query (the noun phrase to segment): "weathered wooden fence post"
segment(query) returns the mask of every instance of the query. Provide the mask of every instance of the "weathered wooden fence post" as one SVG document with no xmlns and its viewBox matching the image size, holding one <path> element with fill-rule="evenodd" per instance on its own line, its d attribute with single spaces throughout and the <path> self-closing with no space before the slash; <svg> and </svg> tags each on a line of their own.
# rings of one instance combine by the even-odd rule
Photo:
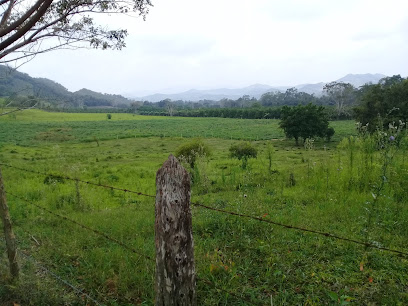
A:
<svg viewBox="0 0 408 306">
<path fill-rule="evenodd" d="M 158 171 L 156 178 L 155 233 L 156 259 L 156 298 L 155 305 L 165 306 L 172 305 L 196 305 L 196 279 L 194 259 L 194 246 L 192 232 L 192 220 L 190 208 L 190 178 L 188 173 L 174 156 L 170 155 L 168 159 Z"/>
<path fill-rule="evenodd" d="M 16 239 L 12 229 L 12 226 L 8 208 L 7 203 L 3 181 L 2 174 L 0 168 L 0 215 L 2 220 L 7 250 L 10 267 L 11 274 L 14 278 L 18 278 L 19 274 L 19 268 L 17 260 L 17 254 Z"/>
</svg>

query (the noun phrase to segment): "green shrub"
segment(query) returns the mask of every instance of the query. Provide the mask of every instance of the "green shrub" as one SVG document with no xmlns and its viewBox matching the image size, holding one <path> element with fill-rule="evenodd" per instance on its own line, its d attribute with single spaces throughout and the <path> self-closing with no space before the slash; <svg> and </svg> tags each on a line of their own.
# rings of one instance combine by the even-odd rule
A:
<svg viewBox="0 0 408 306">
<path fill-rule="evenodd" d="M 205 143 L 200 139 L 195 139 L 179 147 L 176 152 L 176 157 L 185 159 L 187 163 L 189 163 L 190 167 L 193 168 L 195 167 L 195 164 L 198 157 L 206 156 L 210 156 L 211 152 L 210 149 L 206 143 Z"/>
<path fill-rule="evenodd" d="M 246 170 L 248 159 L 251 158 L 256 158 L 257 156 L 257 149 L 252 145 L 248 142 L 240 142 L 242 143 L 232 145 L 229 150 L 230 152 L 230 157 L 235 158 L 233 157 L 240 159 L 238 160 L 242 160 L 242 168 Z"/>
<path fill-rule="evenodd" d="M 107 119 L 111 119 L 112 118 L 112 114 L 107 114 Z"/>
</svg>

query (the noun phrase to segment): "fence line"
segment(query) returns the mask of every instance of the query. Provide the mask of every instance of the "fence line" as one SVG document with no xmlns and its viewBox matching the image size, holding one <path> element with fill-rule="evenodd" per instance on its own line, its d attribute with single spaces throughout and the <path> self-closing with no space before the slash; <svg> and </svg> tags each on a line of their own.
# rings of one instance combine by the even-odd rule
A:
<svg viewBox="0 0 408 306">
<path fill-rule="evenodd" d="M 50 270 L 43 265 L 31 255 L 27 254 L 27 252 L 22 250 L 19 252 L 23 257 L 32 262 L 40 268 L 46 273 L 50 275 L 54 278 L 62 283 L 71 289 L 80 297 L 85 297 L 96 305 L 101 306 L 105 305 L 103 304 L 102 304 L 93 298 L 82 289 L 80 289 L 54 272 Z M 0 237 L 0 240 L 5 241 L 4 238 Z"/>
<path fill-rule="evenodd" d="M 197 203 L 191 203 L 191 205 L 204 208 L 209 210 L 216 211 L 221 213 L 250 219 L 275 225 L 289 229 L 292 229 L 300 231 L 307 232 L 335 239 L 362 245 L 366 247 L 373 248 L 394 253 L 399 255 L 408 257 L 408 253 L 401 251 L 384 247 L 382 247 L 369 243 L 349 238 L 339 236 L 331 233 L 310 229 L 289 225 L 262 218 L 234 212 L 228 211 L 207 206 L 203 204 Z"/>
<path fill-rule="evenodd" d="M 262 218 L 244 214 L 229 211 L 212 207 L 199 203 L 191 202 L 191 205 L 224 214 L 232 215 L 238 217 L 250 219 L 282 227 L 287 229 L 291 229 L 314 234 L 338 240 L 349 242 L 367 247 L 389 252 L 408 257 L 408 253 L 406 252 L 379 246 L 369 243 L 350 238 L 338 236 L 338 235 L 327 232 L 289 225 Z M 109 236 L 101 231 L 94 229 L 69 218 L 54 212 L 53 211 L 14 194 L 10 192 L 5 192 L 5 193 L 36 207 L 52 215 L 74 224 L 84 229 L 92 232 L 134 253 L 151 261 L 156 262 L 152 257 L 148 256 L 118 240 Z M 156 197 L 154 196 L 130 190 L 94 183 L 73 178 L 67 176 L 53 175 L 54 176 L 91 185 L 117 190 L 134 193 L 140 195 L 151 197 Z M 224 289 L 218 287 L 211 281 L 197 277 L 196 279 L 211 285 L 216 289 L 224 292 L 247 303 L 257 305 L 257 304 L 246 298 Z M 52 175 L 45 173 L 21 168 L 1 163 L 0 165 L 42 175 Z"/>
<path fill-rule="evenodd" d="M 315 230 L 281 223 L 270 220 L 248 215 L 233 212 L 215 208 L 196 202 L 192 202 L 191 205 L 218 212 L 244 218 L 252 219 L 257 221 L 271 224 L 285 228 L 290 229 L 306 232 L 330 238 L 344 241 L 365 246 L 365 247 L 377 249 L 389 252 L 408 257 L 408 252 L 401 251 L 385 247 L 378 246 L 374 244 L 357 240 L 352 238 L 342 237 L 332 233 Z M 51 174 L 22 168 L 14 166 L 8 164 L 0 163 L 1 165 L 23 171 L 42 175 L 47 176 L 47 175 L 64 178 L 65 179 L 84 183 L 90 185 L 121 191 L 135 194 L 148 197 L 155 198 L 155 196 L 146 194 L 139 192 L 106 185 L 98 184 L 91 182 L 73 178 L 67 176 Z"/>
<path fill-rule="evenodd" d="M 48 209 L 16 195 L 7 191 L 6 190 L 6 194 L 8 194 L 27 203 L 36 207 L 48 213 L 64 220 L 65 221 L 72 223 L 84 229 L 92 232 L 108 240 L 117 244 L 131 252 L 147 259 L 154 262 L 155 261 L 152 257 L 148 256 L 118 240 L 109 236 L 106 234 L 98 230 L 89 227 L 69 218 L 56 213 Z"/>
<path fill-rule="evenodd" d="M 92 232 L 108 240 L 113 242 L 130 251 L 134 253 L 151 261 L 155 262 L 155 259 L 147 255 L 143 254 L 118 240 L 109 236 L 104 233 L 84 225 L 74 220 L 70 219 L 66 217 L 53 212 L 39 205 L 29 201 L 28 200 L 15 195 L 7 191 L 5 193 L 10 195 L 25 202 L 38 208 L 46 212 L 64 220 L 72 223 L 82 228 Z M 236 298 L 253 305 L 263 305 L 261 304 L 257 304 L 251 301 L 246 298 L 238 296 L 234 293 L 227 290 L 219 287 L 211 281 L 203 279 L 197 277 L 197 280 L 200 280 L 212 286 L 216 289 L 227 293 Z M 70 286 L 69 284 L 66 285 Z"/>
<path fill-rule="evenodd" d="M 46 176 L 52 176 L 57 178 L 61 178 L 77 182 L 80 182 L 89 185 L 106 188 L 107 189 L 121 191 L 147 197 L 155 198 L 157 196 L 151 195 L 150 195 L 140 192 L 127 189 L 124 189 L 107 185 L 101 184 L 96 183 L 79 179 L 73 178 L 65 175 L 61 175 L 42 172 L 26 169 L 14 166 L 8 164 L 0 163 L 0 165 L 10 168 L 12 168 L 23 171 L 27 172 L 41 175 Z"/>
</svg>

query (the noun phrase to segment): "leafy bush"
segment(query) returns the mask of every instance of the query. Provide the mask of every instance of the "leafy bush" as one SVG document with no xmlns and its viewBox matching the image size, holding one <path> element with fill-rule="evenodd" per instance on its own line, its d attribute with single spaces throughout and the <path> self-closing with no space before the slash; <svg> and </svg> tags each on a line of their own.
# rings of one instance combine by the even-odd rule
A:
<svg viewBox="0 0 408 306">
<path fill-rule="evenodd" d="M 252 145 L 248 142 L 240 142 L 242 143 L 232 145 L 229 150 L 230 152 L 230 157 L 236 158 L 240 160 L 242 160 L 242 168 L 246 170 L 248 159 L 251 158 L 256 158 L 257 156 L 257 149 Z"/>
<path fill-rule="evenodd" d="M 198 157 L 206 156 L 210 156 L 211 155 L 211 151 L 207 144 L 205 143 L 200 139 L 195 139 L 179 147 L 176 152 L 176 157 L 180 157 L 184 158 L 189 165 L 193 168 L 195 167 L 195 164 Z"/>
<path fill-rule="evenodd" d="M 112 114 L 107 114 L 107 119 L 111 119 L 112 118 Z"/>
</svg>

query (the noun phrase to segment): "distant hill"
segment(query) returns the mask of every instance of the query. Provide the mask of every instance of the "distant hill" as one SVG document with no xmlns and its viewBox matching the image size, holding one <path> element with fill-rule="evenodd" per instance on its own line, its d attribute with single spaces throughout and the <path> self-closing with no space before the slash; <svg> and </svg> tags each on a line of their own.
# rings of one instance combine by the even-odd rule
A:
<svg viewBox="0 0 408 306">
<path fill-rule="evenodd" d="M 59 84 L 55 82 L 48 79 L 42 78 L 33 78 L 28 75 L 9 68 L 3 65 L 0 65 L 0 96 L 36 96 L 41 95 L 46 98 L 58 98 L 65 99 L 69 97 L 70 93 L 66 88 Z"/>
<path fill-rule="evenodd" d="M 304 92 L 318 96 L 322 95 L 323 88 L 326 83 L 321 82 L 314 84 L 302 84 L 294 86 L 283 86 L 275 87 L 263 84 L 255 84 L 247 87 L 235 89 L 222 88 L 210 90 L 198 90 L 194 89 L 176 94 L 156 94 L 135 98 L 135 99 L 144 101 L 157 102 L 167 99 L 175 101 L 179 100 L 188 101 L 211 100 L 218 101 L 222 99 L 231 99 L 235 100 L 245 95 L 259 99 L 264 93 L 278 91 L 283 92 L 292 87 L 297 88 L 299 92 Z M 378 83 L 378 81 L 387 76 L 380 74 L 349 74 L 335 81 L 349 83 L 356 87 L 362 86 L 367 83 Z"/>
<path fill-rule="evenodd" d="M 13 97 L 18 98 L 32 96 L 53 106 L 62 105 L 73 107 L 84 107 L 82 106 L 94 107 L 128 106 L 133 101 L 131 100 L 119 95 L 103 94 L 86 89 L 82 89 L 74 93 L 69 91 L 62 85 L 46 78 L 33 78 L 28 75 L 9 68 L 3 65 L 0 65 L 0 97 Z"/>
<path fill-rule="evenodd" d="M 104 94 L 96 92 L 86 89 L 81 89 L 81 90 L 74 92 L 73 95 L 75 99 L 81 101 L 84 105 L 96 107 L 97 106 L 128 106 L 132 101 L 120 95 L 108 94 Z"/>
<path fill-rule="evenodd" d="M 245 95 L 249 95 L 251 97 L 259 98 L 263 93 L 273 91 L 279 91 L 279 89 L 268 86 L 270 85 L 256 84 L 247 87 L 236 89 L 221 88 L 217 89 L 207 90 L 200 90 L 192 89 L 181 93 L 173 94 L 156 94 L 142 97 L 137 99 L 144 101 L 157 102 L 166 99 L 170 99 L 174 101 L 181 100 L 186 101 L 190 101 L 209 100 L 218 101 L 224 99 L 233 99 L 235 100 Z"/>
<path fill-rule="evenodd" d="M 380 74 L 347 74 L 346 76 L 336 81 L 340 82 L 349 83 L 356 87 L 359 87 L 365 84 L 370 83 L 376 84 L 377 83 L 383 78 L 387 76 Z"/>
</svg>

